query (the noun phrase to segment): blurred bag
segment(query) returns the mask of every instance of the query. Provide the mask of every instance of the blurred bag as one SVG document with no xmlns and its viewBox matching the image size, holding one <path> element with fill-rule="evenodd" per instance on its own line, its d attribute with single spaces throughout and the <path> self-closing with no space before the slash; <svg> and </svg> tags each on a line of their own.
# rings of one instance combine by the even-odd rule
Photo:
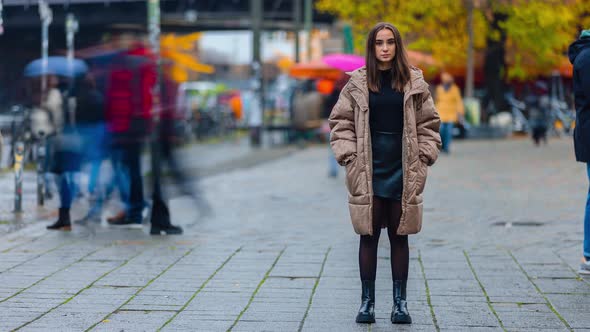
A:
<svg viewBox="0 0 590 332">
<path fill-rule="evenodd" d="M 31 132 L 34 138 L 39 139 L 54 134 L 56 130 L 55 127 L 52 114 L 51 112 L 44 108 L 40 108 L 34 107 L 30 115 L 30 120 Z"/>
<path fill-rule="evenodd" d="M 62 133 L 48 139 L 48 143 L 50 147 L 50 156 L 51 154 L 49 171 L 56 174 L 61 174 L 65 172 L 78 172 L 81 166 L 82 154 L 82 143 L 81 138 L 75 129 L 66 127 Z"/>
</svg>

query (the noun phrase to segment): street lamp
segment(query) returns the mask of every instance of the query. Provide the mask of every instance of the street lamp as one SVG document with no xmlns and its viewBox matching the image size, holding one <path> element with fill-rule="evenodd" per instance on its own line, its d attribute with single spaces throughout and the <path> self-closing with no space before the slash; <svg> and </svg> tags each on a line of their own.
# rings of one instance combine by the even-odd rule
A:
<svg viewBox="0 0 590 332">
<path fill-rule="evenodd" d="M 66 17 L 65 29 L 66 31 L 67 54 L 67 58 L 70 86 L 68 96 L 67 106 L 70 123 L 71 125 L 75 125 L 73 98 L 71 94 L 73 90 L 74 84 L 74 72 L 73 68 L 74 62 L 74 41 L 75 33 L 77 33 L 79 28 L 79 24 L 76 18 L 72 13 L 68 13 Z"/>
<path fill-rule="evenodd" d="M 307 45 L 306 44 L 307 51 L 307 60 L 310 61 L 312 60 L 312 35 L 313 13 L 313 5 L 312 0 L 305 0 L 304 7 L 305 14 L 304 15 L 304 29 L 306 33 L 307 41 L 306 39 Z"/>
<path fill-rule="evenodd" d="M 74 39 L 75 33 L 77 33 L 79 29 L 79 23 L 75 17 L 72 13 L 68 13 L 66 19 L 66 23 L 65 27 L 66 31 L 67 49 L 67 56 L 70 72 L 71 75 L 73 70 L 74 46 Z"/>
<path fill-rule="evenodd" d="M 49 42 L 48 37 L 48 29 L 53 19 L 52 11 L 45 0 L 39 0 L 38 5 L 39 14 L 42 22 L 42 43 L 41 47 L 42 59 L 42 64 L 41 95 L 41 102 L 42 104 L 45 97 L 47 86 L 48 58 L 48 46 Z M 44 205 L 44 189 L 43 169 L 40 161 L 37 162 L 37 202 L 40 207 Z M 17 194 L 18 197 L 15 203 L 15 210 L 18 211 L 21 209 L 22 199 L 22 172 L 22 163 L 20 166 L 21 170 L 17 172 L 16 182 Z M 44 144 L 39 144 L 38 149 L 38 154 L 37 158 L 42 158 L 38 160 L 45 159 L 44 150 Z M 18 152 L 15 157 L 18 157 Z"/>
<path fill-rule="evenodd" d="M 472 124 L 479 124 L 480 103 L 474 96 L 474 69 L 475 65 L 474 52 L 474 31 L 473 18 L 475 9 L 481 8 L 482 4 L 482 0 L 466 0 L 467 12 L 468 16 L 467 18 L 468 40 L 467 55 L 466 78 L 465 86 L 464 103 L 468 113 L 472 115 Z"/>
<path fill-rule="evenodd" d="M 156 58 L 157 76 L 156 83 L 152 90 L 154 103 L 152 106 L 152 117 L 154 121 L 153 133 L 151 139 L 151 158 L 153 190 L 152 197 L 152 205 L 150 218 L 152 230 L 149 232 L 154 235 L 160 235 L 161 229 L 156 233 L 151 233 L 160 226 L 170 227 L 170 212 L 162 194 L 161 181 L 161 139 L 160 135 L 161 117 L 160 113 L 163 109 L 164 98 L 163 94 L 165 90 L 162 86 L 163 82 L 162 74 L 160 50 L 160 35 L 161 31 L 160 24 L 160 0 L 148 0 L 148 37 L 153 54 Z M 182 234 L 181 228 L 180 232 L 174 234 Z"/>
<path fill-rule="evenodd" d="M 47 79 L 48 55 L 48 30 L 49 26 L 52 22 L 53 16 L 52 11 L 45 0 L 39 0 L 39 14 L 42 21 L 42 50 L 41 48 L 42 56 L 42 88 L 41 86 L 42 95 L 43 97 L 47 86 Z"/>
<path fill-rule="evenodd" d="M 3 0 L 0 0 L 0 35 L 2 35 L 4 31 L 3 24 Z"/>
<path fill-rule="evenodd" d="M 166 90 L 164 86 L 164 79 L 162 73 L 162 67 L 160 49 L 161 18 L 160 17 L 160 0 L 148 0 L 148 21 L 149 39 L 153 53 L 156 58 L 157 74 L 156 83 L 153 90 L 154 99 L 153 112 L 154 126 L 153 128 L 154 132 L 151 138 L 151 156 L 153 189 L 152 198 L 152 205 L 150 218 L 151 224 L 150 234 L 155 235 L 160 235 L 162 231 L 167 234 L 182 234 L 182 228 L 172 225 L 170 221 L 170 211 L 164 199 L 161 186 L 161 158 L 162 144 L 171 144 L 163 141 L 167 138 L 161 136 L 163 121 L 172 121 L 161 117 L 161 113 L 166 105 Z"/>
</svg>

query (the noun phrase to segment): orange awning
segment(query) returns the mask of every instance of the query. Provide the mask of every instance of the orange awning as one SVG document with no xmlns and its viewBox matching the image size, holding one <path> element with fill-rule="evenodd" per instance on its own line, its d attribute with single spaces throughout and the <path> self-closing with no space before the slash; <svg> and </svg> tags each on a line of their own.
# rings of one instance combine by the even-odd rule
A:
<svg viewBox="0 0 590 332">
<path fill-rule="evenodd" d="M 339 70 L 331 67 L 319 60 L 306 63 L 300 63 L 295 65 L 291 68 L 289 72 L 291 76 L 295 78 L 306 79 L 322 79 L 337 80 L 341 76 L 342 72 Z"/>
</svg>

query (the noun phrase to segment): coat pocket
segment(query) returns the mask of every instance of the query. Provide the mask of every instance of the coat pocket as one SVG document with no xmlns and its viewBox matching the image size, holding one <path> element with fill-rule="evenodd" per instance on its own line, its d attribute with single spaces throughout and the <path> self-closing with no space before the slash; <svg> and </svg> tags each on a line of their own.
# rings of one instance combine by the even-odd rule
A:
<svg viewBox="0 0 590 332">
<path fill-rule="evenodd" d="M 419 233 L 422 227 L 423 213 L 423 205 L 421 201 L 417 202 L 419 203 L 413 204 L 410 203 L 404 206 L 406 216 L 405 221 L 398 229 L 398 235 L 407 235 Z"/>
<path fill-rule="evenodd" d="M 355 196 L 361 195 L 367 193 L 367 178 L 362 166 L 360 162 L 358 155 L 355 159 L 346 165 L 346 185 L 350 195 Z"/>
<path fill-rule="evenodd" d="M 416 181 L 416 194 L 419 195 L 423 193 L 425 188 L 426 181 L 427 179 L 428 167 L 424 162 L 419 159 L 418 162 Z"/>
</svg>

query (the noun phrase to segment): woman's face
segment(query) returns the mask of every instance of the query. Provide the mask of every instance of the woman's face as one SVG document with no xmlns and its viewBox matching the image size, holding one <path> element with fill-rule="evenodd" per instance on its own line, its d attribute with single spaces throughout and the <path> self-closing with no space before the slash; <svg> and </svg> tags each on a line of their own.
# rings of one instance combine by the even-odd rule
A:
<svg viewBox="0 0 590 332">
<path fill-rule="evenodd" d="M 375 52 L 378 62 L 383 65 L 391 63 L 395 55 L 396 50 L 395 43 L 395 38 L 393 32 L 386 28 L 381 30 L 377 34 L 375 44 Z"/>
</svg>

